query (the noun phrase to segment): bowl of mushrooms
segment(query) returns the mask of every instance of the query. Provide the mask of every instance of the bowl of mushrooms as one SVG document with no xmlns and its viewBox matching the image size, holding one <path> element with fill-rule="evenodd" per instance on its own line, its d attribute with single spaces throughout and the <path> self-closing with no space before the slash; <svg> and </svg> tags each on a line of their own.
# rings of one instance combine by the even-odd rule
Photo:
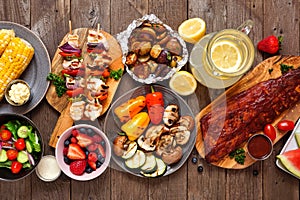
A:
<svg viewBox="0 0 300 200">
<path fill-rule="evenodd" d="M 122 60 L 129 75 L 135 80 L 139 82 L 149 84 L 168 79 L 177 71 L 178 71 L 188 62 L 188 52 L 186 46 L 186 44 L 180 36 L 167 25 L 160 20 L 155 15 L 151 14 L 152 15 L 146 15 L 139 19 L 135 20 L 129 25 L 127 29 L 118 35 L 117 38 L 122 47 L 123 55 Z"/>
</svg>

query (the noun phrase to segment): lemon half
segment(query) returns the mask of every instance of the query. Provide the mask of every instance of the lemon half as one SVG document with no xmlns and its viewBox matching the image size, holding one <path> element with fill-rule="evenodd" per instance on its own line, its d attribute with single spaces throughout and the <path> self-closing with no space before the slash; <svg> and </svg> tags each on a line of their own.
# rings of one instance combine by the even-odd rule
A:
<svg viewBox="0 0 300 200">
<path fill-rule="evenodd" d="M 189 43 L 195 44 L 197 42 L 205 35 L 206 29 L 206 24 L 204 20 L 200 18 L 192 18 L 187 20 L 186 20 L 178 27 L 178 31 L 179 35 L 183 38 L 183 40 Z"/>
<path fill-rule="evenodd" d="M 197 83 L 195 79 L 192 74 L 186 71 L 178 71 L 172 76 L 169 82 L 169 87 L 174 91 L 180 95 L 185 96 L 186 96 L 190 95 L 194 93 L 197 87 Z"/>
</svg>

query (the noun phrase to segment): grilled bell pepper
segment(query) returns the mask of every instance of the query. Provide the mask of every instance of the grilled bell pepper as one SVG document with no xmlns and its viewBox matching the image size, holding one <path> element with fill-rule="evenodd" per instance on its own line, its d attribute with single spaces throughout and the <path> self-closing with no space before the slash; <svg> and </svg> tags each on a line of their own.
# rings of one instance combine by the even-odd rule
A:
<svg viewBox="0 0 300 200">
<path fill-rule="evenodd" d="M 148 93 L 146 96 L 146 103 L 150 119 L 152 123 L 157 125 L 158 124 L 162 121 L 164 110 L 164 101 L 163 94 L 160 92 L 155 92 L 152 86 L 151 87 L 151 93 Z"/>
<path fill-rule="evenodd" d="M 117 116 L 121 122 L 126 122 L 131 119 L 138 113 L 146 106 L 146 100 L 144 96 L 138 96 L 138 97 L 131 99 L 126 102 L 115 108 L 114 112 Z"/>
<path fill-rule="evenodd" d="M 133 118 L 121 126 L 121 130 L 125 132 L 129 140 L 132 141 L 136 140 L 139 136 L 143 134 L 143 133 L 146 129 L 150 121 L 150 119 L 147 113 L 145 112 L 141 112 L 137 114 L 133 117 Z"/>
</svg>

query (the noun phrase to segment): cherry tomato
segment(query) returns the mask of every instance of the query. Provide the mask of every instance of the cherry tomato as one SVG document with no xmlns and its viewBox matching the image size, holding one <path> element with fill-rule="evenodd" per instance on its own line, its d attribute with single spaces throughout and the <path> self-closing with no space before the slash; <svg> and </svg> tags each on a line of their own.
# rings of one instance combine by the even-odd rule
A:
<svg viewBox="0 0 300 200">
<path fill-rule="evenodd" d="M 20 172 L 23 166 L 22 163 L 21 163 L 17 161 L 13 161 L 11 165 L 11 170 L 13 174 L 16 174 Z"/>
<path fill-rule="evenodd" d="M 61 72 L 63 76 L 66 74 L 74 77 L 79 76 L 84 76 L 85 72 L 84 70 L 80 69 L 72 69 L 74 70 L 70 69 L 63 69 Z"/>
<path fill-rule="evenodd" d="M 1 130 L 0 134 L 2 141 L 7 141 L 11 139 L 12 135 L 12 133 L 8 130 Z"/>
<path fill-rule="evenodd" d="M 67 90 L 67 92 L 66 92 L 69 97 L 75 97 L 79 95 L 80 94 L 84 93 L 84 88 L 79 87 L 81 88 L 77 88 L 73 90 Z"/>
<path fill-rule="evenodd" d="M 264 132 L 273 142 L 276 138 L 276 131 L 273 125 L 271 124 L 267 124 L 264 128 Z"/>
<path fill-rule="evenodd" d="M 17 159 L 18 153 L 18 151 L 14 149 L 9 149 L 9 151 L 8 149 L 6 153 L 8 160 L 13 160 Z"/>
<path fill-rule="evenodd" d="M 25 149 L 25 140 L 22 138 L 18 138 L 16 142 L 14 143 L 15 147 L 17 150 L 21 150 Z"/>
<path fill-rule="evenodd" d="M 110 75 L 110 73 L 108 69 L 107 68 L 103 71 L 102 75 L 104 78 L 108 78 Z"/>
<path fill-rule="evenodd" d="M 295 125 L 293 121 L 287 120 L 283 120 L 281 121 L 277 124 L 277 128 L 282 131 L 289 131 L 294 129 Z"/>
</svg>

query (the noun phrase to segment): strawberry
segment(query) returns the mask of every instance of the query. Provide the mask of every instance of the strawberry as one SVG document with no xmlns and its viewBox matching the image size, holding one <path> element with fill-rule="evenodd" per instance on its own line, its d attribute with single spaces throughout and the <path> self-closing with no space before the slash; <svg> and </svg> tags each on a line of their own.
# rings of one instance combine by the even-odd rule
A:
<svg viewBox="0 0 300 200">
<path fill-rule="evenodd" d="M 72 135 L 72 136 L 76 137 L 78 135 L 79 131 L 76 129 L 74 129 L 71 131 Z"/>
<path fill-rule="evenodd" d="M 66 156 L 67 156 L 68 152 L 68 147 L 64 147 L 63 151 L 63 155 Z"/>
<path fill-rule="evenodd" d="M 93 143 L 93 138 L 87 135 L 81 133 L 78 133 L 77 137 L 76 135 L 76 139 L 78 140 L 78 145 L 80 145 L 82 147 L 86 147 Z"/>
<path fill-rule="evenodd" d="M 76 138 L 75 137 L 71 137 L 70 141 L 72 142 L 70 143 L 77 143 L 78 142 Z"/>
<path fill-rule="evenodd" d="M 82 175 L 84 173 L 86 166 L 86 160 L 75 160 L 77 161 L 73 161 L 70 165 L 70 169 L 71 173 L 75 174 L 76 175 Z"/>
<path fill-rule="evenodd" d="M 87 148 L 89 152 L 92 152 L 96 151 L 98 145 L 93 143 L 94 144 L 89 145 Z"/>
<path fill-rule="evenodd" d="M 257 45 L 258 50 L 271 54 L 274 54 L 278 52 L 279 51 L 282 40 L 282 38 L 281 36 L 277 38 L 276 36 L 272 35 L 270 36 L 269 36 L 260 41 Z"/>
<path fill-rule="evenodd" d="M 10 161 L 17 159 L 18 153 L 18 151 L 14 149 L 9 149 L 9 151 L 8 149 L 6 153 L 8 160 L 12 160 Z"/>
<path fill-rule="evenodd" d="M 23 166 L 22 163 L 21 163 L 17 161 L 13 161 L 11 165 L 11 172 L 14 174 L 16 174 L 20 172 Z"/>
<path fill-rule="evenodd" d="M 96 133 L 93 137 L 94 142 L 99 143 L 103 140 L 101 136 L 97 134 Z"/>
<path fill-rule="evenodd" d="M 90 152 L 88 155 L 88 161 L 96 162 L 98 160 L 97 155 L 95 152 Z"/>
<path fill-rule="evenodd" d="M 102 145 L 98 145 L 97 147 L 99 154 L 101 154 L 104 159 L 106 156 L 105 150 Z"/>
<path fill-rule="evenodd" d="M 88 161 L 88 163 L 91 168 L 91 169 L 96 170 L 97 169 L 96 164 L 96 162 L 92 161 Z"/>
<path fill-rule="evenodd" d="M 85 153 L 78 144 L 71 143 L 69 146 L 67 156 L 69 159 L 76 160 L 85 159 L 86 157 Z"/>
</svg>

